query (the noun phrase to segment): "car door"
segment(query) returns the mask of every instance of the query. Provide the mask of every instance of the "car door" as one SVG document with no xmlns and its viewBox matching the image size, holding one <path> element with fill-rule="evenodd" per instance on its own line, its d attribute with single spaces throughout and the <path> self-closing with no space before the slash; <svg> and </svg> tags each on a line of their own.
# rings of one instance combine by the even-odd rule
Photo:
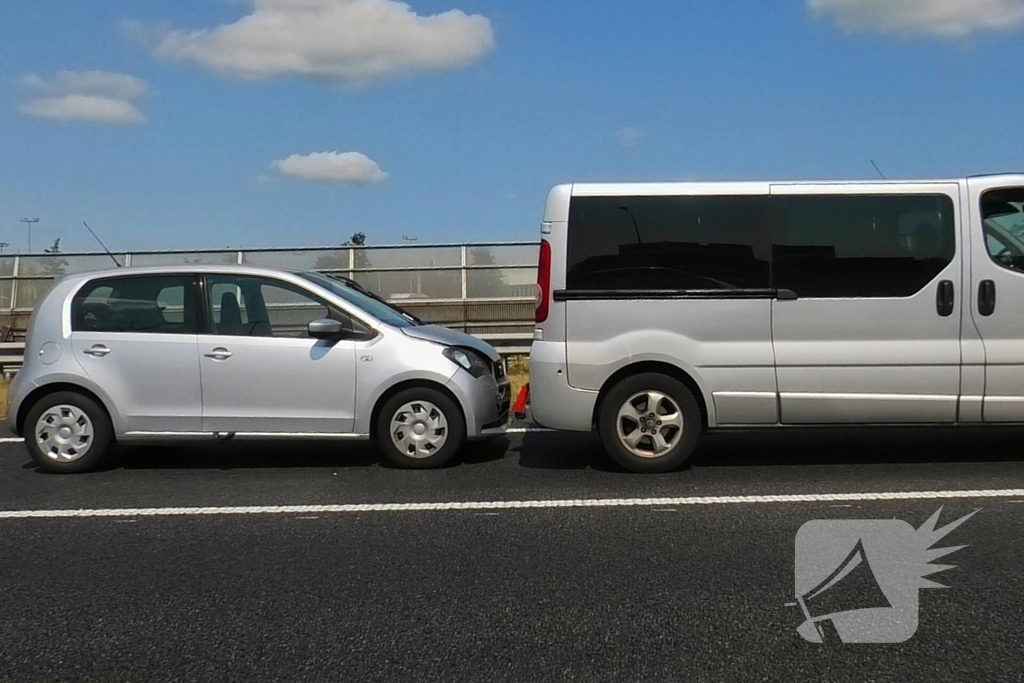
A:
<svg viewBox="0 0 1024 683">
<path fill-rule="evenodd" d="M 984 384 L 982 413 L 984 421 L 993 423 L 1024 422 L 1024 275 L 1024 176 L 1015 184 L 1004 178 L 973 178 L 968 180 L 970 231 L 972 250 L 970 285 L 970 318 L 981 340 L 984 351 Z"/>
<path fill-rule="evenodd" d="M 781 290 L 771 312 L 782 422 L 788 424 L 861 423 L 954 423 L 957 419 L 960 388 L 961 268 L 962 260 L 957 218 L 959 214 L 959 185 L 928 182 L 924 184 L 834 185 L 773 185 L 773 285 Z"/>
<path fill-rule="evenodd" d="M 300 434 L 310 433 L 347 434 L 353 430 L 356 386 L 355 341 L 326 341 L 309 338 L 306 325 L 313 320 L 340 315 L 310 291 L 282 280 L 238 275 L 210 275 L 204 280 L 210 323 L 199 339 L 203 388 L 203 430 L 217 432 Z"/>
<path fill-rule="evenodd" d="M 202 405 L 197 332 L 198 290 L 193 275 L 149 275 L 106 278 L 88 282 L 73 296 L 71 346 L 86 375 L 109 396 L 130 432 L 198 432 L 201 428 Z"/>
</svg>

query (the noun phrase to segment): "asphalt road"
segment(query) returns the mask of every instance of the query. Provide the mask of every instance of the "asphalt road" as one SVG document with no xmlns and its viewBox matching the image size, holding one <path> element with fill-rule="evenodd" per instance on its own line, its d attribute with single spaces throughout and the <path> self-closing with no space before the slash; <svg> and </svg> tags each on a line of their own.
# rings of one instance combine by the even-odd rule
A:
<svg viewBox="0 0 1024 683">
<path fill-rule="evenodd" d="M 0 680 L 508 680 L 541 681 L 640 680 L 1020 680 L 1024 671 L 1024 497 L 730 503 L 729 497 L 859 493 L 1024 489 L 1024 431 L 874 430 L 710 436 L 690 469 L 664 476 L 633 476 L 615 468 L 591 436 L 522 434 L 471 448 L 458 464 L 436 472 L 406 472 L 382 467 L 372 446 L 328 444 L 235 444 L 125 450 L 120 464 L 107 471 L 68 477 L 40 474 L 17 444 L 0 444 L 0 511 L 519 501 L 717 497 L 702 505 L 388 512 L 29 519 L 0 518 Z M 901 519 L 918 528 L 943 504 L 942 524 L 981 509 L 939 545 L 970 545 L 940 562 L 958 567 L 934 577 L 950 589 L 920 591 L 920 625 L 911 641 L 888 645 L 811 644 L 796 633 L 804 617 L 794 603 L 794 538 L 805 522 L 817 519 Z"/>
</svg>

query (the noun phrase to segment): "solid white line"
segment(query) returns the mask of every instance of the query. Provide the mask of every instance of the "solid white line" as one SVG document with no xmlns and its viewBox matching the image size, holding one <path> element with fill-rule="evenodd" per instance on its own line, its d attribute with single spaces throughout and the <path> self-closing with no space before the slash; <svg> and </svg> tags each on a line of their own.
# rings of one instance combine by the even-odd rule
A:
<svg viewBox="0 0 1024 683">
<path fill-rule="evenodd" d="M 148 508 L 122 509 L 34 510 L 0 511 L 0 519 L 46 519 L 103 517 L 107 518 L 254 515 L 296 515 L 389 512 L 430 512 L 531 509 L 581 508 L 633 508 L 790 503 L 812 503 L 846 501 L 885 501 L 951 499 L 1019 498 L 1024 495 L 1024 489 L 1006 490 L 944 491 L 820 494 L 667 498 L 606 499 L 425 503 L 234 507 Z"/>
</svg>

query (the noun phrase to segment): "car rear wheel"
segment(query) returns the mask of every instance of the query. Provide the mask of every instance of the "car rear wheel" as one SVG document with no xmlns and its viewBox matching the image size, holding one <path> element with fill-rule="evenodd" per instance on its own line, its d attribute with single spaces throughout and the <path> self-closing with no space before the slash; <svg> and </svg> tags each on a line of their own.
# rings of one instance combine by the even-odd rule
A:
<svg viewBox="0 0 1024 683">
<path fill-rule="evenodd" d="M 40 468 L 53 473 L 77 473 L 89 471 L 98 467 L 107 459 L 114 441 L 113 427 L 106 411 L 93 400 L 76 392 L 57 392 L 44 397 L 31 407 L 26 417 L 24 430 L 26 447 L 33 459 Z"/>
<path fill-rule="evenodd" d="M 399 467 L 410 469 L 426 469 L 440 467 L 450 461 L 465 440 L 466 427 L 461 412 L 453 401 L 440 391 L 427 388 L 414 388 L 399 392 L 385 403 L 379 414 L 377 425 L 377 437 L 378 443 L 388 461 Z"/>
<path fill-rule="evenodd" d="M 699 405 L 692 393 L 683 383 L 671 377 L 656 373 L 644 373 L 624 379 L 612 388 L 604 399 L 599 416 L 599 431 L 607 452 L 623 468 L 636 473 L 659 473 L 672 471 L 684 465 L 692 455 L 703 429 L 703 422 Z"/>
</svg>

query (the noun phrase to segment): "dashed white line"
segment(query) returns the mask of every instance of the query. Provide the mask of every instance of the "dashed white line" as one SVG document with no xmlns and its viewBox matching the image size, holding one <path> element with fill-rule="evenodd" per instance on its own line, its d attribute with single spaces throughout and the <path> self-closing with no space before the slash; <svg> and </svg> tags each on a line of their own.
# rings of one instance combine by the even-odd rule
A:
<svg viewBox="0 0 1024 683">
<path fill-rule="evenodd" d="M 534 428 L 510 428 L 505 431 L 505 433 L 510 434 L 541 433 L 552 433 L 558 430 L 542 428 Z"/>
<path fill-rule="evenodd" d="M 289 506 L 207 507 L 53 510 L 22 510 L 0 511 L 0 519 L 38 519 L 218 516 L 345 514 L 412 512 L 433 512 L 583 508 L 662 508 L 679 506 L 749 505 L 791 503 L 820 503 L 852 501 L 883 501 L 961 499 L 1020 498 L 1024 495 L 1024 489 L 997 490 L 894 492 L 702 497 L 512 501 L 370 504 Z"/>
<path fill-rule="evenodd" d="M 0 443 L 23 443 L 25 439 L 18 437 L 7 437 L 3 438 L 0 438 Z"/>
</svg>

